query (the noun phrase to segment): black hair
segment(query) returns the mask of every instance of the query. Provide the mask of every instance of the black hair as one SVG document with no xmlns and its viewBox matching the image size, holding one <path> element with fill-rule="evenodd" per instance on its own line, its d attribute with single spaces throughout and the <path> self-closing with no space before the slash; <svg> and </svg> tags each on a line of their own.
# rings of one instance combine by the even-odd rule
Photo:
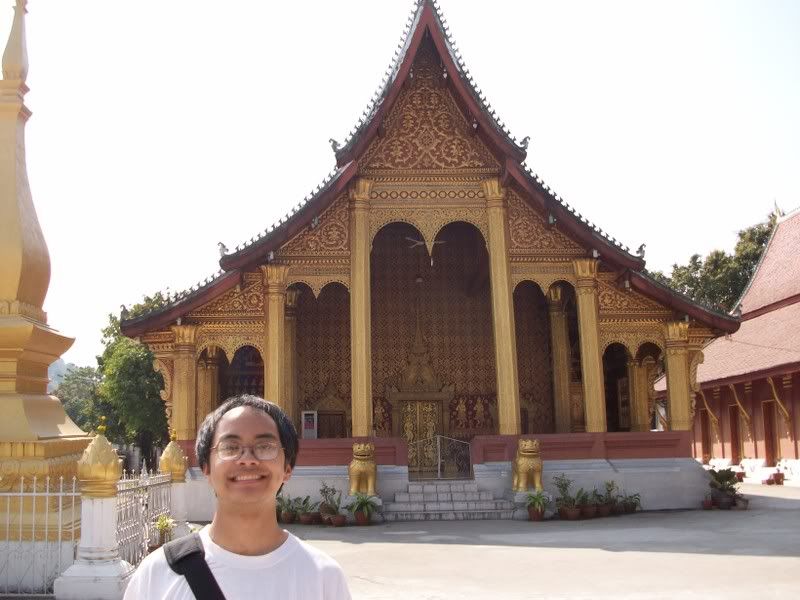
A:
<svg viewBox="0 0 800 600">
<path fill-rule="evenodd" d="M 298 435 L 295 428 L 290 419 L 278 405 L 253 395 L 244 394 L 230 398 L 212 412 L 206 416 L 198 431 L 195 447 L 198 464 L 202 470 L 209 464 L 211 448 L 218 424 L 224 414 L 234 408 L 241 407 L 251 407 L 264 412 L 272 418 L 276 424 L 286 461 L 294 469 L 299 449 Z"/>
</svg>

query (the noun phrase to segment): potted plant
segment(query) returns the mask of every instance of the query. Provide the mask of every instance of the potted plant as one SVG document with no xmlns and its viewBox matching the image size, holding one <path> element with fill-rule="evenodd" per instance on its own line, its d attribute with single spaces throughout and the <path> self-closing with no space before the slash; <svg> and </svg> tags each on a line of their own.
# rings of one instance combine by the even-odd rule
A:
<svg viewBox="0 0 800 600">
<path fill-rule="evenodd" d="M 597 507 L 592 498 L 592 494 L 581 487 L 576 494 L 576 504 L 580 510 L 582 518 L 594 518 L 597 514 Z"/>
<path fill-rule="evenodd" d="M 156 548 L 166 543 L 171 540 L 173 531 L 176 524 L 174 520 L 167 514 L 162 514 L 157 519 L 155 523 L 155 528 L 158 533 L 158 545 L 154 547 Z"/>
<path fill-rule="evenodd" d="M 605 491 L 601 496 L 602 501 L 598 506 L 598 510 L 599 516 L 609 516 L 612 512 L 617 501 L 617 489 L 616 482 L 612 481 L 607 481 L 604 483 Z"/>
<path fill-rule="evenodd" d="M 331 502 L 330 506 L 335 513 L 329 515 L 329 523 L 335 527 L 341 527 L 346 525 L 347 519 L 345 514 L 341 513 L 341 505 L 342 493 L 338 492 L 337 496 L 330 501 Z"/>
<path fill-rule="evenodd" d="M 526 498 L 526 504 L 529 516 L 529 520 L 534 521 L 542 521 L 544 518 L 545 510 L 552 500 L 552 497 L 546 492 L 542 490 L 538 490 L 534 493 L 529 493 Z"/>
<path fill-rule="evenodd" d="M 576 506 L 575 497 L 570 494 L 570 489 L 573 481 L 563 473 L 557 475 L 553 478 L 553 482 L 559 493 L 556 499 L 556 505 L 561 519 L 570 520 L 577 520 L 580 516 L 580 509 Z"/>
<path fill-rule="evenodd" d="M 713 506 L 712 494 L 708 493 L 707 493 L 704 498 L 702 502 L 702 506 L 703 510 L 712 510 Z"/>
<path fill-rule="evenodd" d="M 290 524 L 294 522 L 295 516 L 295 500 L 285 497 L 279 495 L 277 498 L 277 502 L 280 513 L 280 521 L 285 524 Z"/>
<path fill-rule="evenodd" d="M 370 496 L 356 491 L 354 496 L 354 500 L 349 504 L 345 508 L 352 513 L 358 525 L 369 525 L 371 521 L 371 517 L 378 507 L 375 496 Z"/>
<path fill-rule="evenodd" d="M 308 525 L 312 524 L 316 521 L 315 513 L 318 503 L 310 501 L 310 496 L 307 496 L 301 500 L 297 508 L 297 512 L 299 516 L 299 520 L 301 524 Z M 316 516 L 320 515 L 317 511 Z"/>
<path fill-rule="evenodd" d="M 322 481 L 320 489 L 320 493 L 321 501 L 319 505 L 319 510 L 322 523 L 329 524 L 330 522 L 330 517 L 338 513 L 338 510 L 334 508 L 335 500 L 338 490 L 333 486 L 328 485 L 325 481 Z M 341 494 L 339 491 L 339 498 L 341 498 Z"/>
<path fill-rule="evenodd" d="M 734 503 L 733 508 L 739 510 L 747 510 L 749 506 L 749 499 L 745 498 L 742 494 L 736 493 L 734 497 Z"/>
<path fill-rule="evenodd" d="M 780 469 L 780 467 L 778 467 L 775 473 L 772 475 L 775 485 L 784 485 L 784 481 L 785 475 Z"/>
<path fill-rule="evenodd" d="M 738 481 L 735 474 L 729 467 L 728 469 L 713 470 L 709 471 L 711 478 L 709 485 L 712 489 L 712 497 L 716 499 L 717 506 L 721 509 L 730 509 L 734 503 L 737 492 Z"/>
<path fill-rule="evenodd" d="M 622 500 L 622 504 L 624 507 L 625 513 L 634 513 L 637 509 L 641 507 L 641 497 L 639 493 L 635 493 L 629 495 L 623 494 Z"/>
</svg>

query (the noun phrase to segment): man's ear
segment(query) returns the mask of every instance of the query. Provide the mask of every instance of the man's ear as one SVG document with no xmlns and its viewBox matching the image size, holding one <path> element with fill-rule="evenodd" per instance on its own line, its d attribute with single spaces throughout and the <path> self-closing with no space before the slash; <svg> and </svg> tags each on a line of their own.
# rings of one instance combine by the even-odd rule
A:
<svg viewBox="0 0 800 600">
<path fill-rule="evenodd" d="M 208 477 L 210 473 L 210 467 L 209 463 L 207 463 L 202 467 L 202 471 L 205 476 Z"/>
<path fill-rule="evenodd" d="M 289 463 L 288 464 L 288 460 L 285 464 L 283 481 L 286 482 L 289 480 L 292 474 L 293 470 Z"/>
</svg>

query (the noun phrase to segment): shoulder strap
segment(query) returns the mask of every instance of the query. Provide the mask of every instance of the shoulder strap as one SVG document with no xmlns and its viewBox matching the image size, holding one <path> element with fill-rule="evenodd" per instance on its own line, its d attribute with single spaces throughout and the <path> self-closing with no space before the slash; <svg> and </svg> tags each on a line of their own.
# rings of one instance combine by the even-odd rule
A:
<svg viewBox="0 0 800 600">
<path fill-rule="evenodd" d="M 205 559 L 203 546 L 198 533 L 193 533 L 169 542 L 163 546 L 165 556 L 170 567 L 174 572 L 185 577 L 190 588 L 197 600 L 226 600 Z"/>
</svg>

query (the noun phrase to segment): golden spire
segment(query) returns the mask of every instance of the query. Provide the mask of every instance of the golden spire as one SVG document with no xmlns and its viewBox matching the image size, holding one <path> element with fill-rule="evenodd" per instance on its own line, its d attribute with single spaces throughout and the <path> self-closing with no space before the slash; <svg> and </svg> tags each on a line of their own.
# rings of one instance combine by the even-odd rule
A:
<svg viewBox="0 0 800 600">
<path fill-rule="evenodd" d="M 159 461 L 159 470 L 163 473 L 170 473 L 172 481 L 176 483 L 181 483 L 185 481 L 185 474 L 188 467 L 188 460 L 183 451 L 177 442 L 177 431 L 173 429 L 170 433 L 170 442 L 164 450 Z"/>
<path fill-rule="evenodd" d="M 2 59 L 2 71 L 4 80 L 17 80 L 24 84 L 26 80 L 28 71 L 28 60 L 24 20 L 24 16 L 27 12 L 26 8 L 27 0 L 17 0 L 15 7 L 15 15 L 7 44 Z"/>
</svg>

